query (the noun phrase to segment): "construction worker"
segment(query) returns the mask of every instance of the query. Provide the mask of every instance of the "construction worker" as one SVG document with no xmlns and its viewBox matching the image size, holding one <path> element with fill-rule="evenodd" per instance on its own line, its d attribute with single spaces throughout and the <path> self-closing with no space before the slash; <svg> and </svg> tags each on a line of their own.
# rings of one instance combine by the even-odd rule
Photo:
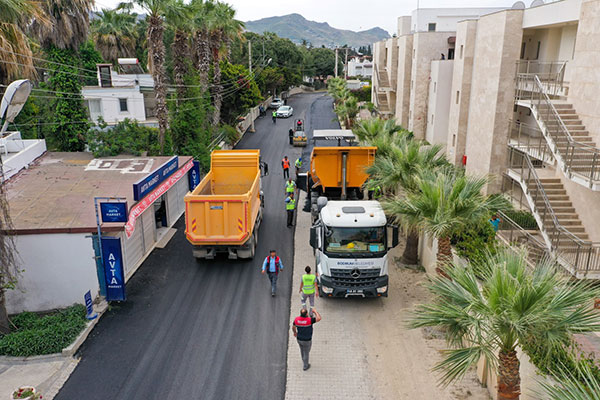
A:
<svg viewBox="0 0 600 400">
<path fill-rule="evenodd" d="M 296 204 L 296 200 L 294 198 L 294 194 L 292 191 L 285 200 L 286 205 L 287 219 L 287 227 L 289 227 L 293 226 L 293 220 L 294 212 Z"/>
<path fill-rule="evenodd" d="M 299 173 L 302 166 L 302 158 L 300 157 L 295 161 L 296 177 L 297 177 Z"/>
<path fill-rule="evenodd" d="M 273 124 L 276 124 L 277 117 L 277 113 L 278 112 L 274 111 L 272 113 L 272 118 Z"/>
<path fill-rule="evenodd" d="M 382 191 L 380 186 L 379 185 L 375 187 L 373 193 L 373 199 L 375 200 L 379 200 L 382 196 Z"/>
<path fill-rule="evenodd" d="M 283 270 L 283 265 L 280 259 L 276 254 L 276 250 L 270 250 L 270 254 L 265 259 L 263 263 L 261 273 L 264 275 L 266 272 L 268 276 L 271 283 L 271 294 L 273 298 L 276 293 L 276 287 L 278 274 L 280 270 Z"/>
<path fill-rule="evenodd" d="M 283 172 L 284 179 L 289 178 L 289 174 L 290 162 L 286 154 L 282 160 L 282 164 Z"/>
<path fill-rule="evenodd" d="M 300 348 L 301 356 L 303 363 L 303 371 L 310 369 L 309 356 L 312 344 L 313 328 L 314 324 L 322 320 L 320 313 L 315 309 L 313 307 L 314 317 L 310 317 L 306 309 L 302 309 L 300 312 L 300 316 L 295 318 L 292 328 L 293 333 L 296 338 Z"/>
<path fill-rule="evenodd" d="M 296 184 L 295 181 L 290 178 L 289 178 L 285 185 L 286 196 L 287 195 L 291 194 L 289 193 L 294 193 L 296 188 Z"/>
<path fill-rule="evenodd" d="M 315 296 L 319 297 L 318 296 L 318 287 L 316 279 L 316 275 L 311 274 L 311 266 L 306 266 L 305 271 L 307 273 L 303 275 L 300 287 L 301 299 L 302 307 L 307 310 L 306 304 L 306 300 L 309 299 L 310 309 L 310 317 L 313 314 L 312 309 L 314 308 Z"/>
<path fill-rule="evenodd" d="M 291 128 L 290 128 L 288 133 L 289 139 L 289 144 L 292 145 L 293 145 L 294 130 Z"/>
</svg>

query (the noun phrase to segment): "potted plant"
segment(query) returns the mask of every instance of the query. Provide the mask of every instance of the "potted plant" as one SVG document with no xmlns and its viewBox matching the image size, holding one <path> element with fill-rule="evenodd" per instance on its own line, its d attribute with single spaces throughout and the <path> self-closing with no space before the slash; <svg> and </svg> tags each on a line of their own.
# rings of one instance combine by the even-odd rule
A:
<svg viewBox="0 0 600 400">
<path fill-rule="evenodd" d="M 13 392 L 11 399 L 31 400 L 35 400 L 42 399 L 42 397 L 41 393 L 37 392 L 35 388 L 31 386 L 22 386 L 24 387 L 20 387 Z"/>
</svg>

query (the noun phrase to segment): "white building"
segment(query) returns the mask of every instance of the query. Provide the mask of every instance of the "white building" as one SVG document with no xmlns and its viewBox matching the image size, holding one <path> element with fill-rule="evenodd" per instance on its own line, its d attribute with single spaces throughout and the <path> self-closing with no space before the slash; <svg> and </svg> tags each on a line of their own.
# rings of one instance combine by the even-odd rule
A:
<svg viewBox="0 0 600 400">
<path fill-rule="evenodd" d="M 372 77 L 373 71 L 373 64 L 369 57 L 358 57 L 356 56 L 349 59 L 347 67 L 348 69 L 348 76 L 353 77 L 359 77 L 357 76 L 366 77 Z"/>
<path fill-rule="evenodd" d="M 82 94 L 89 110 L 90 119 L 95 123 L 100 117 L 110 126 L 126 119 L 135 120 L 142 124 L 156 126 L 157 122 L 155 115 L 154 83 L 150 74 L 144 73 L 137 59 L 118 59 L 119 71 L 114 71 L 112 64 L 97 64 L 97 70 L 98 86 L 86 86 L 82 88 Z"/>
</svg>

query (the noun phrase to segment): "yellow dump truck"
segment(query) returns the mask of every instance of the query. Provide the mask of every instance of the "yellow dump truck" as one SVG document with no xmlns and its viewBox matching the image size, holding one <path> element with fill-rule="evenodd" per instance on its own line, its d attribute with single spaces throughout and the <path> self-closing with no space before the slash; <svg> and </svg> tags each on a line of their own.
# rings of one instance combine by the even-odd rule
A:
<svg viewBox="0 0 600 400">
<path fill-rule="evenodd" d="M 186 237 L 193 246 L 193 255 L 199 259 L 213 259 L 217 253 L 228 253 L 229 258 L 254 258 L 258 236 L 258 230 L 262 220 L 264 201 L 261 189 L 261 166 L 259 150 L 214 150 L 211 156 L 211 170 L 192 192 L 185 195 L 185 205 Z"/>
</svg>

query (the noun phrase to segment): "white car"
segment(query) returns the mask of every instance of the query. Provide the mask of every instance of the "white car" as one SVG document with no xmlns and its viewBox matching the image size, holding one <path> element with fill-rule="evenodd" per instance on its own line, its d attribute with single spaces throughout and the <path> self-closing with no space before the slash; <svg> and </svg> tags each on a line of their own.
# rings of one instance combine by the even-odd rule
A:
<svg viewBox="0 0 600 400">
<path fill-rule="evenodd" d="M 293 114 L 293 108 L 290 106 L 282 106 L 278 108 L 276 112 L 277 117 L 287 118 L 292 116 Z"/>
<path fill-rule="evenodd" d="M 272 102 L 270 103 L 269 108 L 276 109 L 277 109 L 285 104 L 284 103 L 282 99 L 278 98 L 274 98 Z"/>
</svg>

